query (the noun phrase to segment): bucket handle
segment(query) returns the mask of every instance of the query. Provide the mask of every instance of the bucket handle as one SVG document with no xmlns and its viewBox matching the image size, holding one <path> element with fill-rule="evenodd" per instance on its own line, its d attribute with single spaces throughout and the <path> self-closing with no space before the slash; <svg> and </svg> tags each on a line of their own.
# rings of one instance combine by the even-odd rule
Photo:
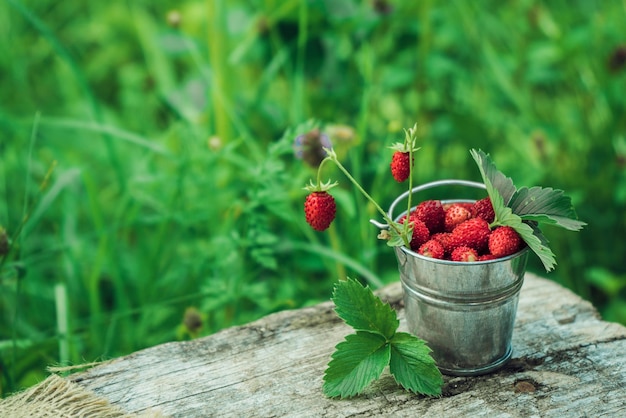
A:
<svg viewBox="0 0 626 418">
<path fill-rule="evenodd" d="M 471 187 L 485 190 L 487 188 L 483 183 L 458 179 L 448 179 L 444 180 L 437 180 L 414 187 L 411 191 L 406 191 L 397 197 L 391 205 L 387 213 L 389 218 L 393 220 L 393 211 L 400 201 L 412 194 L 425 190 L 441 186 L 450 186 L 450 185 Z M 373 219 L 370 219 L 370 223 L 382 230 L 389 228 L 389 225 L 377 221 Z"/>
</svg>

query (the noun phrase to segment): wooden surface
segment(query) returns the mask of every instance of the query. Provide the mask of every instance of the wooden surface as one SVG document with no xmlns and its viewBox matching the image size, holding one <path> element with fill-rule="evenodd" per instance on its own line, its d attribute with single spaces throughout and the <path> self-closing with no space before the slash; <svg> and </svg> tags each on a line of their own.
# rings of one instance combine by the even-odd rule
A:
<svg viewBox="0 0 626 418">
<path fill-rule="evenodd" d="M 446 377 L 442 398 L 428 398 L 402 391 L 387 371 L 360 396 L 351 399 L 335 400 L 326 398 L 321 391 L 323 374 L 334 348 L 351 330 L 338 319 L 330 302 L 299 310 L 280 312 L 243 326 L 231 328 L 201 339 L 163 344 L 109 362 L 68 378 L 130 412 L 154 411 L 167 416 L 187 417 L 204 416 L 266 417 L 289 416 L 298 417 L 395 416 L 570 417 L 626 416 L 626 327 L 601 321 L 592 305 L 552 282 L 527 273 L 521 295 L 513 339 L 514 351 L 512 360 L 499 372 L 479 377 Z M 400 283 L 395 283 L 380 290 L 379 294 L 398 310 L 402 329 L 406 331 Z"/>
</svg>

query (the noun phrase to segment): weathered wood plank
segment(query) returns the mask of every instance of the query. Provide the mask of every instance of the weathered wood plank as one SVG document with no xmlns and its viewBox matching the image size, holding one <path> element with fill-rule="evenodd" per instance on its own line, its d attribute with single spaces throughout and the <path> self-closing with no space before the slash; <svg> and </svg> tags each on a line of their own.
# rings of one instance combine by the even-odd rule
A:
<svg viewBox="0 0 626 418">
<path fill-rule="evenodd" d="M 279 312 L 244 326 L 227 329 L 208 337 L 188 342 L 167 343 L 114 360 L 69 378 L 130 412 L 157 411 L 167 416 L 189 417 L 200 416 L 420 416 L 547 416 L 626 416 L 626 327 L 602 321 L 589 303 L 552 282 L 527 273 L 521 296 L 513 340 L 514 352 L 512 360 L 499 372 L 482 377 L 446 377 L 442 398 L 427 398 L 408 393 L 399 388 L 388 371 L 362 395 L 353 399 L 335 400 L 325 398 L 321 391 L 323 374 L 334 348 L 351 330 L 338 319 L 330 302 L 299 310 Z M 402 330 L 406 330 L 399 282 L 380 290 L 379 294 L 398 309 Z"/>
</svg>

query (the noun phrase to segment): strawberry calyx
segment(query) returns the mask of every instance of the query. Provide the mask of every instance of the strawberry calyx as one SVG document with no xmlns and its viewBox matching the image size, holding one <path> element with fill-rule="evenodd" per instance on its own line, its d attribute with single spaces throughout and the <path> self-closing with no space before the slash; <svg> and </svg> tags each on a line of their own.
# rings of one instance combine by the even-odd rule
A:
<svg viewBox="0 0 626 418">
<path fill-rule="evenodd" d="M 395 151 L 403 153 L 413 153 L 419 150 L 421 148 L 417 146 L 417 124 L 414 124 L 414 126 L 405 131 L 405 138 L 403 142 L 397 142 L 392 144 L 389 148 Z"/>
<path fill-rule="evenodd" d="M 310 183 L 303 188 L 303 189 L 308 191 L 312 193 L 315 192 L 326 192 L 328 191 L 339 184 L 338 182 L 331 182 L 331 179 L 326 182 L 320 182 L 319 180 L 315 183 L 311 180 L 310 179 Z"/>
</svg>

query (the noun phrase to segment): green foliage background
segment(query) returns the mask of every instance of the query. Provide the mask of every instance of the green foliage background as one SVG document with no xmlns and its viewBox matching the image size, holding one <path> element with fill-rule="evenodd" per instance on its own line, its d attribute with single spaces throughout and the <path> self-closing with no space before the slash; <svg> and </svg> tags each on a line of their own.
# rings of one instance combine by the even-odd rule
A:
<svg viewBox="0 0 626 418">
<path fill-rule="evenodd" d="M 0 3 L 0 223 L 11 239 L 11 252 L 0 260 L 0 393 L 4 395 L 43 379 L 49 364 L 65 365 L 110 358 L 167 341 L 199 336 L 273 312 L 328 300 L 335 280 L 346 275 L 362 278 L 374 287 L 397 280 L 397 268 L 391 250 L 376 240 L 377 230 L 367 221 L 378 214 L 336 170 L 326 174 L 342 184 L 333 190 L 339 204 L 338 218 L 329 231 L 319 234 L 307 227 L 302 213 L 303 187 L 316 171 L 293 156 L 294 137 L 317 126 L 328 133 L 345 165 L 384 208 L 404 189 L 388 176 L 389 144 L 403 138 L 402 130 L 417 121 L 423 141 L 416 159 L 418 182 L 447 178 L 480 179 L 468 149 L 483 148 L 516 184 L 549 186 L 566 190 L 587 226 L 581 233 L 545 230 L 560 265 L 547 276 L 592 301 L 607 320 L 626 323 L 626 269 L 623 263 L 626 232 L 626 4 L 622 1 L 360 1 L 352 0 L 176 1 L 121 1 L 91 2 L 6 0 Z M 535 259 L 528 269 L 543 274 Z"/>
</svg>

